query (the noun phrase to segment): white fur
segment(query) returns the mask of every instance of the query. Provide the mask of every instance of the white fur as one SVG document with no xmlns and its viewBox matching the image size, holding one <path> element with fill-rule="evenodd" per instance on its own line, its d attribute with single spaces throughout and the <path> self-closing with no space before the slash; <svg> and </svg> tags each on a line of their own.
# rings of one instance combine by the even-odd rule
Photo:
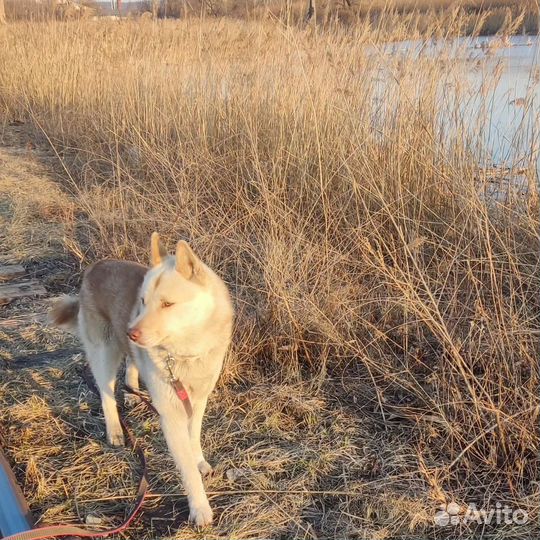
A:
<svg viewBox="0 0 540 540">
<path fill-rule="evenodd" d="M 126 369 L 126 385 L 138 389 L 139 372 L 149 392 L 153 403 L 159 414 L 166 442 L 182 477 L 190 508 L 190 519 L 200 526 L 208 524 L 212 521 L 212 512 L 204 488 L 201 475 L 210 472 L 211 468 L 204 457 L 200 440 L 202 421 L 209 395 L 217 382 L 231 337 L 233 312 L 228 292 L 222 280 L 189 251 L 191 260 L 198 264 L 190 279 L 190 268 L 180 268 L 186 258 L 165 256 L 145 275 L 137 297 L 133 298 L 141 278 L 141 270 L 120 261 L 110 261 L 86 272 L 81 289 L 78 317 L 78 333 L 84 345 L 90 365 L 100 392 L 108 439 L 112 445 L 122 445 L 124 440 L 114 394 L 117 370 L 127 352 L 130 356 Z M 193 410 L 191 419 L 187 414 L 183 404 L 176 395 L 170 382 L 166 361 L 168 354 L 173 358 L 172 369 L 175 377 L 180 380 L 188 392 Z M 121 333 L 134 328 L 140 329 L 142 342 L 136 344 L 130 341 L 126 351 L 126 339 Z M 132 306 L 131 314 L 124 314 L 122 301 Z M 173 304 L 169 307 L 163 307 L 164 298 Z M 108 288 L 101 285 L 108 280 L 112 283 Z M 118 291 L 117 295 L 110 296 L 110 290 Z M 124 316 L 127 321 L 117 321 Z"/>
</svg>

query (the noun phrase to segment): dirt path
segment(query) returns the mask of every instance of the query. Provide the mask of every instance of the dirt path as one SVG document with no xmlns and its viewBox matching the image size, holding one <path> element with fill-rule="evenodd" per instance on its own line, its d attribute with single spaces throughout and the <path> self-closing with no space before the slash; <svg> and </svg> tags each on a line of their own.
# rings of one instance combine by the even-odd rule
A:
<svg viewBox="0 0 540 540">
<path fill-rule="evenodd" d="M 21 146 L 16 133 L 12 131 L 9 142 L 0 147 L 0 265 L 20 264 L 26 269 L 22 279 L 36 279 L 46 287 L 49 296 L 54 296 L 69 289 L 77 281 L 78 265 L 74 257 L 65 251 L 63 241 L 73 224 L 73 204 L 54 181 L 52 168 L 48 168 L 46 164 L 53 159 L 45 151 Z M 47 344 L 46 334 L 39 324 L 47 308 L 47 298 L 22 298 L 0 308 L 3 322 L 0 326 L 0 332 L 6 332 L 5 336 L 1 334 L 0 358 L 6 360 L 48 350 L 49 345 L 58 348 L 58 336 L 54 335 L 54 344 Z M 24 340 L 9 339 L 11 331 L 19 332 L 24 325 Z"/>
<path fill-rule="evenodd" d="M 79 281 L 81 269 L 78 260 L 64 247 L 71 242 L 75 219 L 73 201 L 60 189 L 54 168 L 55 156 L 44 147 L 39 148 L 29 141 L 23 126 L 8 126 L 0 139 L 0 265 L 21 264 L 26 272 L 20 279 L 37 279 L 46 287 L 47 295 L 37 298 L 20 298 L 0 307 L 0 411 L 1 441 L 36 519 L 41 523 L 75 522 L 84 523 L 88 515 L 101 515 L 102 526 L 115 522 L 124 515 L 124 501 L 96 501 L 81 507 L 81 501 L 103 493 L 129 496 L 135 486 L 137 462 L 127 449 L 113 450 L 103 444 L 103 425 L 98 399 L 84 384 L 82 375 L 85 368 L 78 341 L 46 325 L 46 313 L 51 298 L 73 290 Z M 132 533 L 137 534 L 141 531 L 135 526 Z"/>
<path fill-rule="evenodd" d="M 0 307 L 0 389 L 2 445 L 14 466 L 15 472 L 36 517 L 42 519 L 59 511 L 47 504 L 47 499 L 55 494 L 44 478 L 52 471 L 46 469 L 48 460 L 59 453 L 59 445 L 67 442 L 66 433 L 55 417 L 59 409 L 66 406 L 65 397 L 55 390 L 58 386 L 65 388 L 76 366 L 74 355 L 78 346 L 70 337 L 46 326 L 45 319 L 49 298 L 69 289 L 77 278 L 77 264 L 73 257 L 65 252 L 63 241 L 72 222 L 73 204 L 55 183 L 52 165 L 53 156 L 28 141 L 23 126 L 6 126 L 1 136 L 0 157 L 0 265 L 21 264 L 26 272 L 20 279 L 36 279 L 46 287 L 47 295 L 37 298 L 20 298 Z"/>
</svg>

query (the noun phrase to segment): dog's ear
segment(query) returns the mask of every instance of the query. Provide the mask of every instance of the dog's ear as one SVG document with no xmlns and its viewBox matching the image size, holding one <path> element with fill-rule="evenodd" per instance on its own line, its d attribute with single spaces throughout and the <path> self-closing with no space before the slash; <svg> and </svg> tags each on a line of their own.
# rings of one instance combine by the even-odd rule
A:
<svg viewBox="0 0 540 540">
<path fill-rule="evenodd" d="M 176 249 L 176 269 L 181 275 L 187 279 L 195 279 L 201 282 L 204 282 L 204 269 L 202 263 L 194 253 L 188 243 L 182 240 L 178 242 Z"/>
<path fill-rule="evenodd" d="M 151 258 L 150 256 L 152 266 L 156 266 L 162 262 L 162 259 L 168 255 L 167 252 L 163 246 L 160 241 L 159 235 L 157 232 L 153 232 L 151 236 Z"/>
</svg>

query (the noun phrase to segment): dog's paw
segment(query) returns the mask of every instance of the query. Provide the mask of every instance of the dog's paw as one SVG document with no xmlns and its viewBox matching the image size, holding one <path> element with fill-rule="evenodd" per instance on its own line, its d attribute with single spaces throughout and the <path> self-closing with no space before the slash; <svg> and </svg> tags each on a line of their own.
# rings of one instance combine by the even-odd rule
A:
<svg viewBox="0 0 540 540">
<path fill-rule="evenodd" d="M 121 431 L 116 431 L 109 433 L 107 433 L 107 437 L 108 443 L 112 446 L 118 447 L 125 446 L 125 442 L 124 435 L 121 429 L 119 430 Z"/>
<path fill-rule="evenodd" d="M 201 527 L 212 524 L 213 513 L 208 501 L 202 503 L 190 508 L 189 520 L 194 523 L 197 527 Z"/>
<path fill-rule="evenodd" d="M 198 463 L 198 469 L 200 473 L 203 477 L 211 473 L 212 473 L 213 469 L 211 465 L 206 461 L 204 459 Z"/>
</svg>

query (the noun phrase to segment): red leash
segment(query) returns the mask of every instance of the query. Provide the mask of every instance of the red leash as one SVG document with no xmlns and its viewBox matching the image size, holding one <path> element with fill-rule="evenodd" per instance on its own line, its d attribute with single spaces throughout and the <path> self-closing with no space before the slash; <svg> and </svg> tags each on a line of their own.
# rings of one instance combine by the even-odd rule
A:
<svg viewBox="0 0 540 540">
<path fill-rule="evenodd" d="M 145 455 L 132 433 L 124 421 L 120 419 L 123 428 L 133 450 L 137 453 L 142 466 L 142 474 L 140 479 L 136 497 L 132 510 L 122 524 L 115 528 L 102 531 L 92 531 L 76 525 L 63 525 L 45 526 L 14 534 L 3 538 L 2 540 L 39 540 L 69 536 L 74 536 L 86 538 L 100 538 L 119 533 L 127 529 L 139 512 L 141 508 L 148 490 L 147 468 Z M 193 413 L 192 405 L 188 393 L 181 381 L 171 376 L 171 384 L 178 398 L 182 403 L 189 419 Z M 151 402 L 145 395 L 138 391 L 126 388 L 127 392 L 139 397 L 150 409 L 157 413 L 156 409 Z M 83 377 L 86 381 L 90 389 L 99 395 L 92 379 L 83 372 Z"/>
<path fill-rule="evenodd" d="M 74 536 L 86 538 L 102 538 L 110 535 L 119 533 L 127 529 L 140 511 L 149 487 L 146 459 L 143 451 L 126 423 L 120 418 L 121 423 L 130 445 L 137 454 L 141 464 L 142 472 L 132 510 L 122 524 L 114 528 L 101 531 L 90 530 L 78 525 L 58 525 L 44 526 L 14 534 L 3 538 L 2 540 L 40 540 L 48 538 L 57 538 L 67 536 Z M 84 370 L 82 376 L 90 390 L 100 396 L 93 379 L 88 370 Z"/>
<path fill-rule="evenodd" d="M 74 536 L 88 538 L 102 538 L 110 535 L 119 533 L 127 529 L 139 512 L 141 508 L 148 490 L 147 468 L 144 453 L 125 423 L 121 420 L 123 428 L 134 451 L 138 454 L 143 470 L 139 483 L 136 497 L 133 508 L 122 524 L 114 528 L 101 531 L 90 530 L 76 525 L 56 525 L 39 527 L 31 530 L 18 533 L 5 537 L 1 540 L 40 540 L 48 538 L 55 538 L 67 536 Z"/>
</svg>

